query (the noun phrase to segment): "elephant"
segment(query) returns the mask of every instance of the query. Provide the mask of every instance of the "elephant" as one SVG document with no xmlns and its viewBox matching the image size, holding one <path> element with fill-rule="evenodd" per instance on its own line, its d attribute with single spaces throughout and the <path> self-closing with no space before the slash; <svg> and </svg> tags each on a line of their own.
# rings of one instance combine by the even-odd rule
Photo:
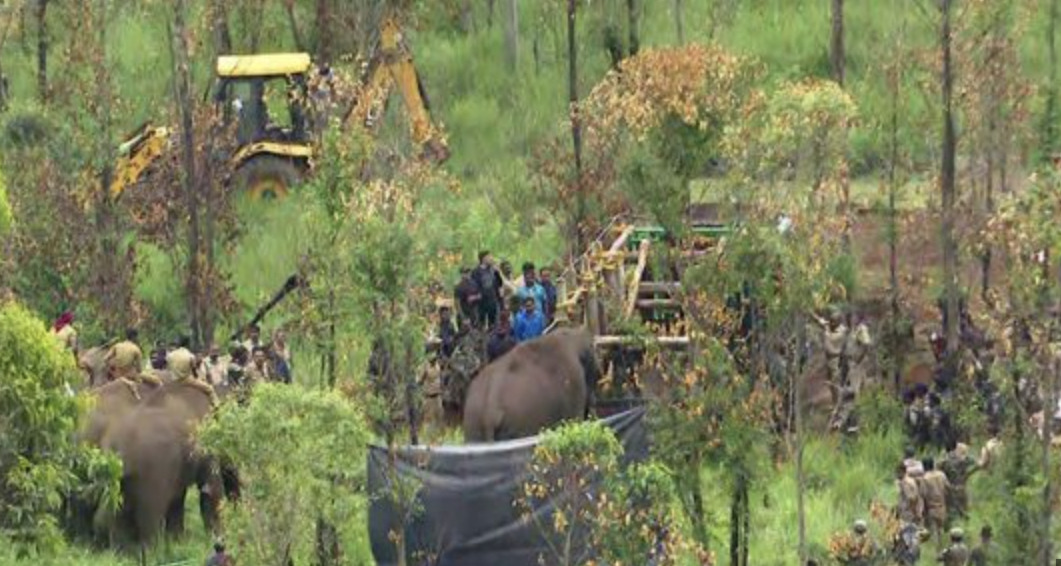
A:
<svg viewBox="0 0 1061 566">
<path fill-rule="evenodd" d="M 592 335 L 582 329 L 562 329 L 536 339 L 522 343 L 481 370 L 470 384 L 464 405 L 463 426 L 465 442 L 489 442 L 535 435 L 545 428 L 566 420 L 581 419 L 588 416 L 600 371 L 596 358 Z"/>
<path fill-rule="evenodd" d="M 158 388 L 154 385 L 143 383 L 136 384 L 135 392 L 127 382 L 112 381 L 91 389 L 88 393 L 92 402 L 91 407 L 77 433 L 77 441 L 101 449 L 103 437 L 113 424 L 119 422 L 137 407 L 141 400 L 150 395 Z M 99 539 L 100 533 L 95 527 L 97 508 L 96 502 L 71 494 L 66 501 L 67 510 L 66 525 L 74 536 L 82 537 L 104 545 L 106 541 Z"/>
<path fill-rule="evenodd" d="M 116 527 L 144 549 L 164 524 L 170 534 L 178 535 L 183 532 L 185 493 L 192 484 L 198 485 L 201 493 L 200 508 L 207 528 L 212 531 L 216 525 L 217 509 L 222 491 L 221 478 L 216 465 L 210 458 L 197 452 L 194 443 L 195 426 L 212 410 L 211 399 L 202 390 L 185 383 L 177 381 L 167 383 L 146 397 L 122 418 L 107 429 L 101 441 L 102 447 L 119 455 L 123 464 L 122 489 L 123 501 Z"/>
<path fill-rule="evenodd" d="M 140 403 L 140 401 L 155 392 L 157 386 L 147 383 L 137 383 L 135 393 L 128 383 L 119 381 L 111 381 L 92 389 L 90 393 L 94 402 L 92 408 L 87 417 L 87 421 L 80 432 L 79 439 L 98 448 L 105 433 L 112 423 L 119 422 Z"/>
</svg>

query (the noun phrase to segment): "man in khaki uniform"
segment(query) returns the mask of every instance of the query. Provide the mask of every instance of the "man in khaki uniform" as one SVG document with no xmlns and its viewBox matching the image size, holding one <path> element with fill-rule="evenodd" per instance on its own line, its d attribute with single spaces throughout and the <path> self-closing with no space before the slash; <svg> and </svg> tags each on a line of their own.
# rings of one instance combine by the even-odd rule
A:
<svg viewBox="0 0 1061 566">
<path fill-rule="evenodd" d="M 903 464 L 899 464 L 896 471 L 898 495 L 897 515 L 902 522 L 919 525 L 923 523 L 923 503 L 917 482 L 907 471 L 907 467 Z"/>
<path fill-rule="evenodd" d="M 190 341 L 187 337 L 182 337 L 178 342 L 178 348 L 167 354 L 167 365 L 173 375 L 174 381 L 184 383 L 202 391 L 210 397 L 212 404 L 216 405 L 218 401 L 213 388 L 196 377 L 197 361 L 196 357 L 188 348 Z"/>
<path fill-rule="evenodd" d="M 946 499 L 950 484 L 945 474 L 941 471 L 936 469 L 932 458 L 927 458 L 924 463 L 926 472 L 920 483 L 920 491 L 925 511 L 924 515 L 926 528 L 935 536 L 938 544 L 942 544 L 942 533 L 947 521 L 947 512 Z"/>
<path fill-rule="evenodd" d="M 977 462 L 977 469 L 987 469 L 991 467 L 994 462 L 998 460 L 1002 447 L 1002 442 L 999 436 L 1000 432 L 998 426 L 991 426 L 989 430 L 989 438 L 981 450 L 979 459 Z"/>
<path fill-rule="evenodd" d="M 946 566 L 965 566 L 969 563 L 970 553 L 964 542 L 964 531 L 959 528 L 955 528 L 950 531 L 950 536 L 951 544 L 939 555 L 939 562 Z"/>
<path fill-rule="evenodd" d="M 55 322 L 53 328 L 53 334 L 63 348 L 73 353 L 76 360 L 78 353 L 78 334 L 74 326 L 74 314 L 69 311 L 65 311 Z"/>
<path fill-rule="evenodd" d="M 952 445 L 940 467 L 948 479 L 950 486 L 947 495 L 947 507 L 951 521 L 967 518 L 968 496 L 966 485 L 969 477 L 976 467 L 976 462 L 968 453 L 968 448 L 965 444 L 952 441 Z"/>
<path fill-rule="evenodd" d="M 159 386 L 163 384 L 156 376 L 143 372 L 142 351 L 136 342 L 138 338 L 138 332 L 134 329 L 127 329 L 125 340 L 114 345 L 107 354 L 106 361 L 112 379 L 116 379 L 125 382 L 133 391 L 138 399 L 139 395 L 136 385 L 141 382 L 149 383 Z"/>
<path fill-rule="evenodd" d="M 867 377 L 867 363 L 869 359 L 868 355 L 874 343 L 867 324 L 863 321 L 859 321 L 854 327 L 853 331 L 848 333 L 846 351 L 848 370 L 848 381 L 851 387 L 857 394 L 861 392 Z"/>
<path fill-rule="evenodd" d="M 843 323 L 840 311 L 834 309 L 830 314 L 828 319 L 818 319 L 823 328 L 822 343 L 827 362 L 828 376 L 831 383 L 838 386 L 847 385 L 842 383 L 841 360 L 847 353 L 847 344 L 850 332 L 847 326 Z"/>
</svg>

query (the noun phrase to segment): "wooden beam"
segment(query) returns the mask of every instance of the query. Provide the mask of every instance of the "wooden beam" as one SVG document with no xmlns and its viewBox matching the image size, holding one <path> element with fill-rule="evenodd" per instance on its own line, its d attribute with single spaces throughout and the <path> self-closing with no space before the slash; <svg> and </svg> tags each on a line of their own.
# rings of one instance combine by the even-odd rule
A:
<svg viewBox="0 0 1061 566">
<path fill-rule="evenodd" d="M 638 309 L 678 309 L 681 307 L 681 303 L 674 299 L 640 299 L 635 302 Z"/>
<path fill-rule="evenodd" d="M 639 293 L 665 293 L 673 295 L 680 292 L 682 288 L 681 282 L 641 282 L 639 286 Z"/>
<path fill-rule="evenodd" d="M 630 318 L 633 314 L 637 300 L 638 292 L 643 274 L 647 265 L 648 255 L 650 247 L 650 240 L 646 239 L 640 242 L 638 254 L 638 260 L 636 268 L 633 274 L 633 279 L 629 286 L 629 290 L 626 302 L 624 306 L 624 318 Z"/>
<path fill-rule="evenodd" d="M 682 336 L 642 337 L 609 335 L 611 336 L 596 336 L 594 340 L 595 347 L 606 348 L 640 346 L 651 344 L 655 344 L 665 348 L 683 349 L 689 346 L 691 340 L 686 336 Z"/>
<path fill-rule="evenodd" d="M 614 240 L 608 251 L 611 254 L 619 252 L 624 248 L 627 241 L 634 231 L 636 227 L 632 226 L 627 226 L 621 233 L 616 240 Z"/>
</svg>

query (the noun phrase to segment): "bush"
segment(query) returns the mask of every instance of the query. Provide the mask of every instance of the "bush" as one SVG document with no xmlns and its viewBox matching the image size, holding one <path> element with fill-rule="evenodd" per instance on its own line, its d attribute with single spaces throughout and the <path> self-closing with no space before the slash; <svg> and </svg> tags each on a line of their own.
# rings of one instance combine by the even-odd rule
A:
<svg viewBox="0 0 1061 566">
<path fill-rule="evenodd" d="M 344 550 L 365 554 L 347 557 L 350 563 L 371 563 L 365 529 L 365 458 L 369 437 L 367 424 L 361 412 L 338 393 L 314 391 L 280 384 L 262 384 L 253 391 L 248 404 L 227 403 L 200 430 L 200 441 L 203 449 L 229 459 L 238 469 L 243 485 L 239 504 L 221 510 L 240 563 L 284 566 L 290 558 L 296 563 L 307 563 L 315 559 L 316 539 L 321 524 L 335 529 Z"/>
<path fill-rule="evenodd" d="M 654 564 L 673 564 L 677 557 L 676 544 L 679 540 L 679 526 L 671 510 L 675 493 L 670 471 L 663 465 L 656 462 L 634 464 L 610 481 L 606 482 L 606 499 L 598 528 L 598 543 L 601 562 L 605 564 L 642 564 L 651 557 L 655 559 Z"/>
<path fill-rule="evenodd" d="M 614 433 L 600 421 L 565 424 L 544 434 L 531 459 L 528 476 L 522 487 L 522 496 L 518 502 L 530 520 L 534 521 L 544 538 L 550 542 L 550 557 L 540 556 L 540 562 L 566 566 L 585 563 L 592 555 L 590 537 L 595 525 L 604 514 L 604 501 L 596 495 L 588 496 L 587 492 L 594 483 L 617 472 L 623 448 Z M 534 513 L 544 502 L 551 500 L 555 506 L 548 518 Z"/>
<path fill-rule="evenodd" d="M 59 514 L 65 497 L 76 487 L 84 494 L 90 494 L 112 507 L 116 505 L 120 467 L 112 457 L 103 457 L 97 450 L 76 446 L 73 440 L 83 406 L 70 387 L 76 371 L 72 356 L 63 350 L 41 322 L 20 306 L 10 303 L 0 306 L 0 416 L 0 502 L 0 534 L 10 537 L 23 553 L 47 553 L 63 546 L 59 528 Z"/>
<path fill-rule="evenodd" d="M 7 197 L 4 181 L 2 176 L 0 176 L 0 238 L 6 235 L 10 229 L 13 223 L 13 215 Z"/>
</svg>

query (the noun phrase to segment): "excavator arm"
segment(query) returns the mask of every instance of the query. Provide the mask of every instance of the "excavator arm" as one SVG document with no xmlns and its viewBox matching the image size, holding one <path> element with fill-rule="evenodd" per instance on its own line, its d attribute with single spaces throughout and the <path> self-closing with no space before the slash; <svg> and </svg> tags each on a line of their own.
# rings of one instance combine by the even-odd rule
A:
<svg viewBox="0 0 1061 566">
<path fill-rule="evenodd" d="M 129 138 L 119 146 L 119 156 L 115 164 L 113 178 L 109 190 L 112 199 L 117 199 L 130 186 L 139 181 L 145 170 L 165 153 L 171 132 L 168 128 L 152 126 L 149 122 L 142 126 Z"/>
<path fill-rule="evenodd" d="M 429 105 L 411 54 L 403 40 L 401 30 L 393 19 L 386 19 L 380 29 L 379 46 L 370 62 L 367 75 L 360 93 L 345 117 L 345 123 L 355 122 L 374 132 L 378 128 L 379 122 L 392 88 L 397 87 L 402 98 L 410 124 L 413 141 L 423 148 L 424 157 L 440 163 L 448 159 L 450 152 L 442 133 L 431 121 Z"/>
</svg>

